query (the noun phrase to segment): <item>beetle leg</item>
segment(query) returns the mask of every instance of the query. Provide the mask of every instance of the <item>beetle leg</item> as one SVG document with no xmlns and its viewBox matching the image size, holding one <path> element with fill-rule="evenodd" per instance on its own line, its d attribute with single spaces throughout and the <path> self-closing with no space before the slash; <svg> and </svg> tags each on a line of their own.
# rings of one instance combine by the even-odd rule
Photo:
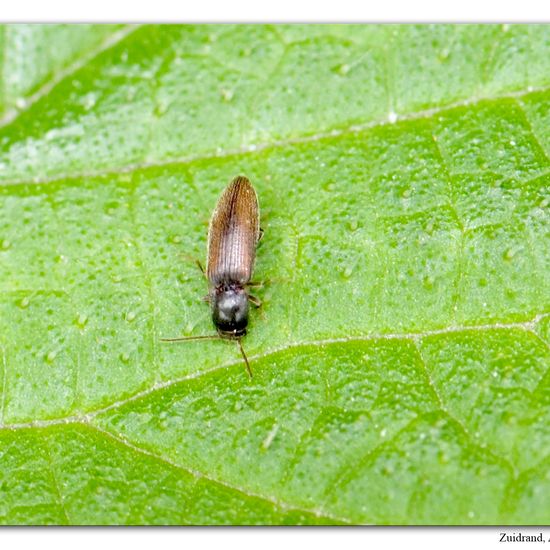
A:
<svg viewBox="0 0 550 550">
<path fill-rule="evenodd" d="M 264 282 L 260 281 L 251 281 L 246 284 L 247 287 L 252 287 L 256 288 L 265 286 L 264 285 Z"/>
<path fill-rule="evenodd" d="M 248 298 L 249 301 L 254 304 L 257 308 L 261 307 L 262 303 L 258 298 L 252 295 L 249 295 Z"/>
<path fill-rule="evenodd" d="M 261 241 L 264 235 L 264 229 L 260 227 L 259 229 L 258 244 Z"/>
<path fill-rule="evenodd" d="M 201 271 L 204 276 L 206 276 L 206 273 L 204 268 L 199 260 L 197 258 L 196 263 L 197 265 Z"/>
</svg>

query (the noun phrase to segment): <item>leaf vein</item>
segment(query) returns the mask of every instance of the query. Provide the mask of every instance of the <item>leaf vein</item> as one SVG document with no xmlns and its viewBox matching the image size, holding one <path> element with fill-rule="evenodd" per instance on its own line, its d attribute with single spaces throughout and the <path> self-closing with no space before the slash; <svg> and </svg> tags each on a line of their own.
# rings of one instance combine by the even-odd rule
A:
<svg viewBox="0 0 550 550">
<path fill-rule="evenodd" d="M 106 37 L 98 46 L 93 48 L 82 55 L 67 66 L 58 71 L 51 79 L 46 82 L 35 92 L 28 97 L 25 103 L 25 107 L 22 109 L 13 108 L 8 110 L 0 120 L 0 128 L 8 125 L 18 118 L 20 114 L 27 110 L 38 101 L 45 96 L 58 84 L 63 80 L 73 74 L 84 66 L 89 61 L 104 51 L 112 47 L 132 33 L 140 26 L 138 25 L 129 25 L 125 28 L 114 32 Z M 4 56 L 6 55 L 4 47 Z"/>
<path fill-rule="evenodd" d="M 529 118 L 524 106 L 519 97 L 514 97 L 514 102 L 518 107 L 522 115 L 530 133 L 533 139 L 540 150 L 540 151 L 545 158 L 547 162 L 550 162 L 550 159 L 545 148 L 540 141 L 539 137 L 535 131 L 530 119 Z"/>
<path fill-rule="evenodd" d="M 221 150 L 193 155 L 178 157 L 157 161 L 147 161 L 131 163 L 112 169 L 108 168 L 95 171 L 82 171 L 71 173 L 64 173 L 53 176 L 31 178 L 22 178 L 3 181 L 0 185 L 5 186 L 31 185 L 36 186 L 46 185 L 66 179 L 85 178 L 92 178 L 133 172 L 141 169 L 189 164 L 193 162 L 232 157 L 249 153 L 254 153 L 269 149 L 275 149 L 294 145 L 317 142 L 327 138 L 333 138 L 356 134 L 365 130 L 374 129 L 395 123 L 385 118 L 341 128 L 335 128 L 319 133 L 251 145 L 233 149 Z M 504 99 L 517 99 L 535 93 L 550 91 L 550 87 L 533 88 L 528 90 L 503 94 L 499 96 L 476 96 L 445 105 L 400 115 L 398 121 L 406 121 L 425 120 L 459 107 L 467 107 L 474 106 L 483 101 L 496 101 Z"/>
<path fill-rule="evenodd" d="M 59 505 L 62 512 L 65 518 L 67 524 L 70 525 L 71 521 L 68 514 L 60 488 L 59 482 L 56 474 L 51 453 L 50 445 L 46 437 L 44 437 L 44 444 L 46 452 L 49 469 L 51 476 L 53 486 L 55 490 Z"/>
<path fill-rule="evenodd" d="M 399 333 L 373 334 L 289 343 L 248 357 L 250 362 L 260 360 L 290 349 L 312 346 L 321 346 L 353 342 L 365 342 L 381 340 L 414 340 L 433 336 L 466 332 L 483 332 L 491 330 L 523 330 L 531 333 L 540 338 L 535 331 L 535 327 L 538 322 L 550 315 L 547 311 L 536 315 L 532 320 L 513 323 L 496 323 L 485 325 L 459 326 L 452 326 L 419 333 Z M 11 430 L 35 428 L 43 428 L 56 425 L 87 422 L 93 418 L 148 396 L 153 393 L 208 375 L 221 370 L 236 367 L 242 368 L 242 361 L 239 357 L 238 361 L 231 361 L 209 369 L 169 380 L 155 383 L 150 387 L 133 395 L 117 401 L 99 409 L 89 411 L 83 414 L 49 419 L 15 423 L 0 423 L 0 430 Z M 542 340 L 548 347 L 549 344 Z"/>
<path fill-rule="evenodd" d="M 450 419 L 457 424 L 472 446 L 473 447 L 487 453 L 495 459 L 504 464 L 509 468 L 512 473 L 515 473 L 516 469 L 510 461 L 486 446 L 481 445 L 470 433 L 463 421 L 450 412 L 434 384 L 425 359 L 422 353 L 421 349 L 416 340 L 413 340 L 415 349 L 420 360 L 420 363 L 427 379 L 428 384 L 433 391 L 438 401 L 440 410 Z"/>
<path fill-rule="evenodd" d="M 332 521 L 347 523 L 352 523 L 352 521 L 346 518 L 338 517 L 319 509 L 306 509 L 300 508 L 288 503 L 269 496 L 252 492 L 245 488 L 239 487 L 215 478 L 195 469 L 178 464 L 162 454 L 158 454 L 142 447 L 121 436 L 120 434 L 115 434 L 103 428 L 93 424 L 87 424 L 93 429 L 100 433 L 105 437 L 113 440 L 137 453 L 145 455 L 158 461 L 166 464 L 176 469 L 192 475 L 196 478 L 204 479 L 214 484 L 220 485 L 228 489 L 238 492 L 247 497 L 263 500 L 282 509 L 284 511 L 295 511 L 313 515 L 319 518 L 325 518 Z"/>
</svg>

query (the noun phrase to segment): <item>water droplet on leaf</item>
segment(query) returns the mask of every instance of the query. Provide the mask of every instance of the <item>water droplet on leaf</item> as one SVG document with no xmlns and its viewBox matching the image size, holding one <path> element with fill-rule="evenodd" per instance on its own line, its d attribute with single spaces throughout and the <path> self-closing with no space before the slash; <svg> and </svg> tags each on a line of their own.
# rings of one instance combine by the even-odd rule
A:
<svg viewBox="0 0 550 550">
<path fill-rule="evenodd" d="M 77 325 L 82 328 L 85 326 L 88 320 L 88 316 L 85 314 L 80 314 L 77 319 Z"/>
<path fill-rule="evenodd" d="M 126 320 L 129 322 L 133 322 L 135 319 L 137 315 L 134 311 L 128 311 L 126 315 Z"/>
</svg>

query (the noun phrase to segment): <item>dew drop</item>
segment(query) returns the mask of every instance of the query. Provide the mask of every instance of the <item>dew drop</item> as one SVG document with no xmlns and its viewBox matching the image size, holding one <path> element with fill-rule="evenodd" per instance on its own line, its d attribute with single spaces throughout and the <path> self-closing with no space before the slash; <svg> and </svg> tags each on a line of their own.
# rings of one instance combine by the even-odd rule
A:
<svg viewBox="0 0 550 550">
<path fill-rule="evenodd" d="M 170 237 L 170 241 L 173 243 L 178 244 L 176 243 L 181 243 L 182 239 L 183 238 L 179 235 L 174 235 Z"/>
<path fill-rule="evenodd" d="M 164 102 L 160 102 L 156 104 L 154 109 L 154 113 L 156 117 L 160 117 L 164 115 L 167 112 L 168 108 L 168 104 Z"/>
<path fill-rule="evenodd" d="M 125 352 L 122 352 L 119 357 L 120 357 L 120 360 L 124 363 L 128 363 L 130 358 L 129 354 Z"/>
<path fill-rule="evenodd" d="M 227 89 L 222 89 L 220 93 L 223 100 L 223 101 L 228 102 L 230 102 L 233 98 L 234 94 L 233 90 Z"/>
<path fill-rule="evenodd" d="M 49 363 L 53 363 L 57 355 L 57 352 L 53 351 L 50 351 L 46 356 L 46 361 Z"/>
<path fill-rule="evenodd" d="M 432 288 L 434 284 L 435 281 L 433 276 L 429 275 L 425 277 L 424 278 L 424 286 L 427 288 Z"/>
<path fill-rule="evenodd" d="M 388 121 L 393 124 L 394 123 L 397 121 L 398 116 L 395 112 L 391 111 L 388 114 Z"/>
<path fill-rule="evenodd" d="M 66 264 L 68 262 L 68 258 L 65 256 L 61 254 L 55 257 L 55 262 L 58 263 Z"/>
<path fill-rule="evenodd" d="M 117 274 L 113 274 L 111 277 L 112 281 L 116 283 L 120 283 L 122 281 L 122 277 L 121 276 Z"/>
<path fill-rule="evenodd" d="M 11 242 L 8 240 L 6 239 L 1 242 L 1 246 L 2 250 L 6 250 L 10 248 L 11 246 Z"/>
<path fill-rule="evenodd" d="M 132 322 L 134 321 L 136 317 L 136 313 L 133 311 L 128 311 L 126 315 L 126 319 L 128 322 Z"/>
<path fill-rule="evenodd" d="M 342 75 L 347 75 L 349 72 L 351 68 L 349 64 L 343 64 L 338 68 L 338 72 Z"/>
<path fill-rule="evenodd" d="M 349 278 L 352 275 L 353 271 L 352 267 L 348 266 L 344 269 L 343 274 L 345 278 Z"/>
<path fill-rule="evenodd" d="M 19 306 L 23 309 L 27 308 L 28 307 L 30 303 L 30 299 L 28 297 L 24 297 L 19 303 Z"/>
<path fill-rule="evenodd" d="M 85 314 L 79 314 L 78 318 L 77 319 L 77 325 L 82 328 L 85 326 L 88 320 L 88 316 Z"/>
<path fill-rule="evenodd" d="M 509 248 L 504 252 L 503 256 L 505 260 L 510 261 L 515 256 L 516 252 L 516 251 L 511 248 Z"/>
<path fill-rule="evenodd" d="M 350 230 L 351 231 L 356 231 L 358 228 L 358 221 L 355 219 L 352 220 L 347 223 Z"/>
<path fill-rule="evenodd" d="M 27 102 L 25 98 L 21 97 L 17 97 L 15 101 L 15 105 L 17 108 L 18 109 L 22 110 L 23 108 L 24 110 L 27 105 Z"/>
<path fill-rule="evenodd" d="M 96 95 L 92 93 L 88 93 L 83 99 L 83 106 L 86 111 L 90 110 L 91 109 L 95 106 L 97 100 Z"/>
</svg>

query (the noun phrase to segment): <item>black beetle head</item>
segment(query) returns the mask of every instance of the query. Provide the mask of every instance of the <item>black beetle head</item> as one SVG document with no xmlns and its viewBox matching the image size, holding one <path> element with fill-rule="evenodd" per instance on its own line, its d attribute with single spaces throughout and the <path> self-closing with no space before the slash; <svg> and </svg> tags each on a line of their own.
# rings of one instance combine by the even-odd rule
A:
<svg viewBox="0 0 550 550">
<path fill-rule="evenodd" d="M 212 311 L 213 321 L 220 335 L 225 338 L 238 338 L 245 335 L 248 322 L 248 297 L 243 289 L 226 289 L 215 294 Z"/>
</svg>

